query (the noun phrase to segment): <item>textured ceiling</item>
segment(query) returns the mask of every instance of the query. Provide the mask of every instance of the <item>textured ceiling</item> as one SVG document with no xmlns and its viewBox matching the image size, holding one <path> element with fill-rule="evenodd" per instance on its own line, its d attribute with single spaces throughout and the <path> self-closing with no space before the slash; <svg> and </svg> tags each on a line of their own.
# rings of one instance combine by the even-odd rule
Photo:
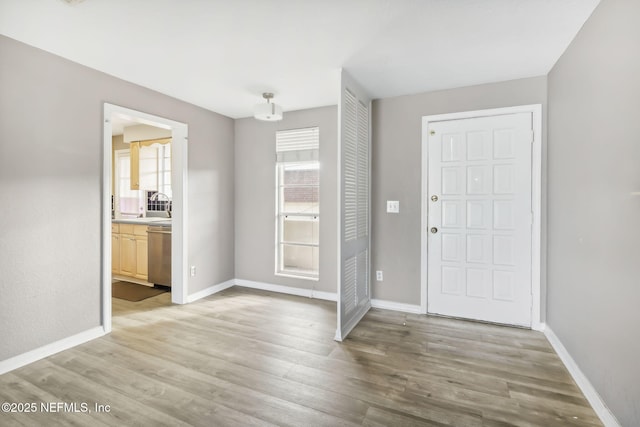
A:
<svg viewBox="0 0 640 427">
<path fill-rule="evenodd" d="M 253 104 L 262 101 L 261 92 L 275 92 L 275 101 L 287 111 L 336 104 L 338 96 L 339 68 L 347 68 L 374 99 L 542 75 L 548 73 L 600 0 L 185 0 L 87 0 L 70 4 L 61 0 L 0 0 L 0 33 L 90 67 L 234 118 L 251 116 Z"/>
</svg>

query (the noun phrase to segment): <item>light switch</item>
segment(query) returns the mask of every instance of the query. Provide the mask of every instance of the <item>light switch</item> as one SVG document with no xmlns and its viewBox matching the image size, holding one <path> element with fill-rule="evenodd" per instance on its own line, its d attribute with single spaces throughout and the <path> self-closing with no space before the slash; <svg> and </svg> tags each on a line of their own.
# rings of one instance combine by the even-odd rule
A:
<svg viewBox="0 0 640 427">
<path fill-rule="evenodd" d="M 387 213 L 399 213 L 399 201 L 392 201 L 388 200 L 387 203 Z"/>
</svg>

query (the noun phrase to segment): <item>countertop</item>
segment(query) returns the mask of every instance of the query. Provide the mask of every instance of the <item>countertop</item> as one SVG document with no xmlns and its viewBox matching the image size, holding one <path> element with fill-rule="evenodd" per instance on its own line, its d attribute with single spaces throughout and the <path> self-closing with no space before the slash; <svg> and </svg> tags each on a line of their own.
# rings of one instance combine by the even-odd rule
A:
<svg viewBox="0 0 640 427">
<path fill-rule="evenodd" d="M 172 225 L 172 218 L 152 217 L 148 217 L 146 218 L 128 218 L 112 219 L 112 223 L 119 224 L 125 224 L 148 225 L 154 225 L 158 226 L 169 227 Z"/>
</svg>

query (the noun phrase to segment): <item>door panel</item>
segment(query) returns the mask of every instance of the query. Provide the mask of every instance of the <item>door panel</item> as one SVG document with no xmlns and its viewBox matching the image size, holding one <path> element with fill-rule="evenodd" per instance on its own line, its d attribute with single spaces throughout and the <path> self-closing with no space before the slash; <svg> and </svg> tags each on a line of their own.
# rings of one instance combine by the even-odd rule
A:
<svg viewBox="0 0 640 427">
<path fill-rule="evenodd" d="M 428 131 L 428 227 L 428 299 L 427 308 L 429 313 L 525 326 L 531 326 L 531 207 L 532 113 L 518 113 L 513 114 L 467 119 L 431 122 Z"/>
<path fill-rule="evenodd" d="M 370 298 L 369 259 L 370 200 L 369 191 L 370 169 L 370 100 L 354 80 L 343 69 L 341 87 L 341 97 L 339 109 L 339 127 L 340 131 L 339 146 L 340 160 L 339 164 L 340 178 L 340 233 L 337 323 L 336 340 L 342 341 L 357 324 L 371 306 Z"/>
</svg>

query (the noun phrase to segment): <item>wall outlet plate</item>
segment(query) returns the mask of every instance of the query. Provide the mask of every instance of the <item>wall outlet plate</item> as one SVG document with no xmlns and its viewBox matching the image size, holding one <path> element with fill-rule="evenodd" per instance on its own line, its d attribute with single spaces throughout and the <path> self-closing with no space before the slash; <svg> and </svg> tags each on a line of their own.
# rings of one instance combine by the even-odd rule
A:
<svg viewBox="0 0 640 427">
<path fill-rule="evenodd" d="M 196 268 L 195 266 L 191 266 L 190 269 L 190 275 L 191 277 L 195 277 L 196 275 Z"/>
<path fill-rule="evenodd" d="M 399 201 L 392 201 L 388 200 L 387 203 L 387 213 L 399 213 Z"/>
<path fill-rule="evenodd" d="M 376 271 L 376 281 L 383 281 L 383 271 Z"/>
</svg>

